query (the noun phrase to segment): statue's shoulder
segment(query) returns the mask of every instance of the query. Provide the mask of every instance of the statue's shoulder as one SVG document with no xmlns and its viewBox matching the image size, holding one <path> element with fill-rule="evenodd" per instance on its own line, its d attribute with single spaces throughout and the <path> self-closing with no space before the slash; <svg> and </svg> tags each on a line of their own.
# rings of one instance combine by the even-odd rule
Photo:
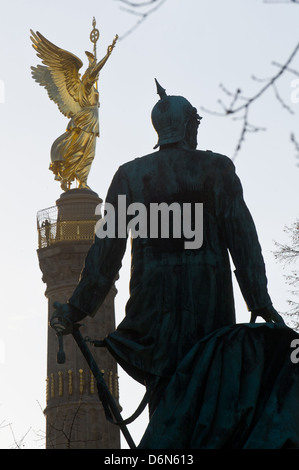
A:
<svg viewBox="0 0 299 470">
<path fill-rule="evenodd" d="M 216 161 L 222 162 L 224 163 L 231 164 L 233 163 L 231 159 L 227 156 L 218 152 L 217 152 L 210 150 L 204 150 L 206 151 L 201 150 L 198 152 L 205 154 L 207 157 L 212 158 Z"/>
<path fill-rule="evenodd" d="M 227 156 L 223 154 L 209 150 L 199 150 L 198 152 L 201 154 L 202 158 L 206 158 L 210 163 L 213 167 L 218 167 L 220 170 L 226 168 L 224 169 L 235 171 L 235 167 L 234 164 L 231 159 Z"/>
<path fill-rule="evenodd" d="M 192 158 L 200 160 L 205 167 L 210 167 L 211 171 L 217 170 L 222 171 L 225 169 L 234 171 L 235 167 L 231 159 L 225 155 L 209 150 L 188 150 L 184 151 L 180 150 L 174 150 L 173 153 L 169 152 L 157 151 L 143 156 L 137 157 L 121 165 L 120 168 L 121 173 L 131 179 L 145 172 L 154 171 L 156 168 L 159 162 L 163 161 L 167 164 L 172 158 L 176 158 L 179 160 L 192 154 Z"/>
<path fill-rule="evenodd" d="M 124 173 L 131 174 L 134 170 L 139 169 L 141 168 L 139 167 L 145 167 L 149 165 L 152 163 L 155 156 L 159 152 L 154 152 L 143 156 L 137 157 L 127 162 L 126 162 L 119 167 L 119 170 Z"/>
</svg>

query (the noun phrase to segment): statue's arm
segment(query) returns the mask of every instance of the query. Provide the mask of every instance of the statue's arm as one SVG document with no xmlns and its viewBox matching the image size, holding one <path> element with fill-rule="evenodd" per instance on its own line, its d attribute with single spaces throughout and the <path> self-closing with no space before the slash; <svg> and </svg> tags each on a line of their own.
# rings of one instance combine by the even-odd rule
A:
<svg viewBox="0 0 299 470">
<path fill-rule="evenodd" d="M 272 306 L 272 302 L 268 292 L 266 272 L 265 265 L 260 244 L 258 238 L 257 231 L 252 217 L 244 200 L 242 187 L 239 179 L 235 172 L 234 164 L 230 163 L 227 167 L 223 174 L 222 183 L 222 214 L 221 219 L 224 229 L 224 234 L 228 248 L 235 266 L 235 274 L 243 296 L 249 311 L 254 312 L 264 312 L 271 311 Z"/>
<path fill-rule="evenodd" d="M 112 52 L 115 46 L 118 36 L 116 35 L 111 45 L 108 46 L 106 55 L 98 62 L 94 70 L 90 76 L 90 80 L 93 82 L 97 80 L 98 75 L 101 70 L 106 63 Z"/>
<path fill-rule="evenodd" d="M 116 237 L 99 238 L 96 234 L 95 240 L 88 252 L 79 282 L 67 304 L 58 304 L 54 305 L 55 309 L 51 322 L 52 326 L 58 321 L 61 314 L 69 323 L 75 323 L 87 316 L 94 316 L 104 301 L 115 281 L 122 264 L 122 259 L 126 250 L 127 236 L 123 237 L 118 237 L 116 227 Z M 117 206 L 118 194 L 126 195 L 126 201 L 129 197 L 129 189 L 125 178 L 119 169 L 114 177 L 107 194 L 106 202 L 115 206 L 115 219 L 118 220 Z"/>
<path fill-rule="evenodd" d="M 85 263 L 80 280 L 71 297 L 67 303 L 78 312 L 82 312 L 82 319 L 86 316 L 94 316 L 104 301 L 115 281 L 118 273 L 122 265 L 122 259 L 125 252 L 127 239 L 113 239 L 107 238 L 101 239 L 96 236 L 94 243 L 90 249 L 86 258 Z"/>
<path fill-rule="evenodd" d="M 69 304 L 75 307 L 87 315 L 94 316 L 106 297 L 115 281 L 122 264 L 122 259 L 126 250 L 127 236 L 127 232 L 125 237 L 119 237 L 117 232 L 118 210 L 118 195 L 125 195 L 128 202 L 129 198 L 129 190 L 127 181 L 120 168 L 115 175 L 108 191 L 105 204 L 110 203 L 115 209 L 115 215 L 114 219 L 116 228 L 114 237 L 108 236 L 105 238 L 99 238 L 96 233 L 95 240 L 86 257 L 84 268 L 82 272 L 80 281 L 73 294 L 69 300 Z"/>
</svg>

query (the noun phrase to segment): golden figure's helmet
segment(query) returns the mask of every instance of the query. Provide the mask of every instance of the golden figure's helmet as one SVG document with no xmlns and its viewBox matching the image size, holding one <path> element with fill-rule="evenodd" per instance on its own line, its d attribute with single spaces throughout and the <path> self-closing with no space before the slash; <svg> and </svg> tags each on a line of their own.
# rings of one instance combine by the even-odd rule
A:
<svg viewBox="0 0 299 470">
<path fill-rule="evenodd" d="M 191 118 L 196 118 L 199 123 L 201 118 L 197 113 L 197 111 L 188 100 L 181 96 L 168 96 L 166 92 L 156 80 L 157 92 L 161 98 L 154 107 L 151 114 L 152 123 L 158 135 L 158 142 L 155 146 L 154 149 L 162 145 L 181 142 L 185 139 L 187 125 Z"/>
</svg>

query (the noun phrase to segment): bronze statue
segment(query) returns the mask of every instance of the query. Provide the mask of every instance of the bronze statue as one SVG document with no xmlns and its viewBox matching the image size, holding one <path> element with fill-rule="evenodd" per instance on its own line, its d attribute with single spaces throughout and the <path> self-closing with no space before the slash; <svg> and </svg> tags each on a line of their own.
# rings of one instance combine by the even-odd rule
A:
<svg viewBox="0 0 299 470">
<path fill-rule="evenodd" d="M 133 236 L 131 245 L 132 261 L 129 298 L 124 319 L 103 341 L 125 371 L 147 388 L 149 395 L 150 424 L 141 443 L 140 448 L 231 448 L 246 446 L 260 413 L 253 413 L 272 393 L 278 393 L 272 382 L 274 370 L 277 378 L 285 366 L 281 366 L 282 354 L 278 351 L 275 357 L 280 357 L 278 366 L 273 366 L 269 351 L 276 351 L 282 330 L 285 341 L 283 354 L 287 354 L 291 331 L 286 327 L 282 318 L 274 308 L 268 292 L 264 261 L 254 223 L 244 200 L 241 183 L 235 172 L 234 164 L 226 156 L 208 151 L 197 150 L 197 132 L 201 117 L 188 100 L 180 96 L 168 96 L 163 88 L 157 83 L 160 99 L 152 110 L 152 122 L 158 134 L 158 151 L 124 164 L 116 171 L 105 200 L 115 208 L 115 221 L 124 216 L 118 203 L 120 196 L 125 196 L 126 206 L 124 211 L 127 227 L 133 225 L 134 219 L 131 204 L 140 203 L 148 212 L 154 204 L 190 204 L 193 209 L 199 202 L 203 204 L 203 242 L 198 249 L 186 248 L 186 234 L 163 236 Z M 114 283 L 126 248 L 127 236 L 116 223 L 115 237 L 97 237 L 87 256 L 79 283 L 67 304 L 56 303 L 51 325 L 60 333 L 71 333 L 72 325 L 88 315 L 94 316 Z M 236 324 L 229 252 L 233 260 L 237 279 L 252 320 L 245 327 Z M 280 446 L 287 440 L 290 433 L 284 426 L 289 419 L 285 412 L 285 421 L 280 423 L 285 434 L 272 440 L 273 445 Z M 265 327 L 254 323 L 258 315 L 266 320 Z M 219 387 L 224 392 L 218 404 Z M 273 414 L 274 404 L 271 409 L 265 405 L 266 411 Z M 253 382 L 258 392 L 250 393 Z M 222 374 L 227 378 L 225 383 L 220 383 Z M 264 435 L 263 446 L 270 442 Z M 267 371 L 268 384 L 262 372 Z M 250 357 L 241 354 L 250 351 Z M 196 216 L 193 210 L 190 217 Z M 224 362 L 228 355 L 229 363 Z"/>
<path fill-rule="evenodd" d="M 91 40 L 94 44 L 94 53 L 86 52 L 89 62 L 89 66 L 81 78 L 79 71 L 83 64 L 81 60 L 71 53 L 56 46 L 49 41 L 40 33 L 31 31 L 33 46 L 44 65 L 39 65 L 32 67 L 32 76 L 41 86 L 45 87 L 51 100 L 55 102 L 62 114 L 70 119 L 66 132 L 56 139 L 51 148 L 51 161 L 50 168 L 53 172 L 56 180 L 61 181 L 61 188 L 65 191 L 70 189 L 72 183 L 75 179 L 81 188 L 88 188 L 87 180 L 95 154 L 96 139 L 99 135 L 99 121 L 98 117 L 99 95 L 97 88 L 97 82 L 99 74 L 112 52 L 118 38 L 117 34 L 105 56 L 98 63 L 96 56 L 96 42 L 99 36 L 99 32 L 95 27 L 95 19 L 93 23 L 94 28 L 90 36 Z"/>
</svg>

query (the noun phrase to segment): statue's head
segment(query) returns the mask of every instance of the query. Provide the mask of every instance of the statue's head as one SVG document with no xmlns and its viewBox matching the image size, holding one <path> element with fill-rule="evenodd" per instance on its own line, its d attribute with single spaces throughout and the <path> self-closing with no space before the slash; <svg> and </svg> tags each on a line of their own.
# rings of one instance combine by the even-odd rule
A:
<svg viewBox="0 0 299 470">
<path fill-rule="evenodd" d="M 160 99 L 153 108 L 151 116 L 153 125 L 158 135 L 158 142 L 154 148 L 160 147 L 165 145 L 181 143 L 185 148 L 195 149 L 197 145 L 197 133 L 198 127 L 202 118 L 198 115 L 197 110 L 188 100 L 181 96 L 168 96 L 165 91 L 156 80 L 157 89 Z"/>
<path fill-rule="evenodd" d="M 88 78 L 95 68 L 97 64 L 96 57 L 91 53 L 87 51 L 85 51 L 85 53 L 88 59 L 89 63 L 89 64 L 82 78 L 82 79 L 87 78 Z"/>
<path fill-rule="evenodd" d="M 88 58 L 89 63 L 89 67 L 92 66 L 96 65 L 96 59 L 94 55 L 94 54 L 91 53 L 87 51 L 85 51 L 85 53 Z"/>
</svg>

